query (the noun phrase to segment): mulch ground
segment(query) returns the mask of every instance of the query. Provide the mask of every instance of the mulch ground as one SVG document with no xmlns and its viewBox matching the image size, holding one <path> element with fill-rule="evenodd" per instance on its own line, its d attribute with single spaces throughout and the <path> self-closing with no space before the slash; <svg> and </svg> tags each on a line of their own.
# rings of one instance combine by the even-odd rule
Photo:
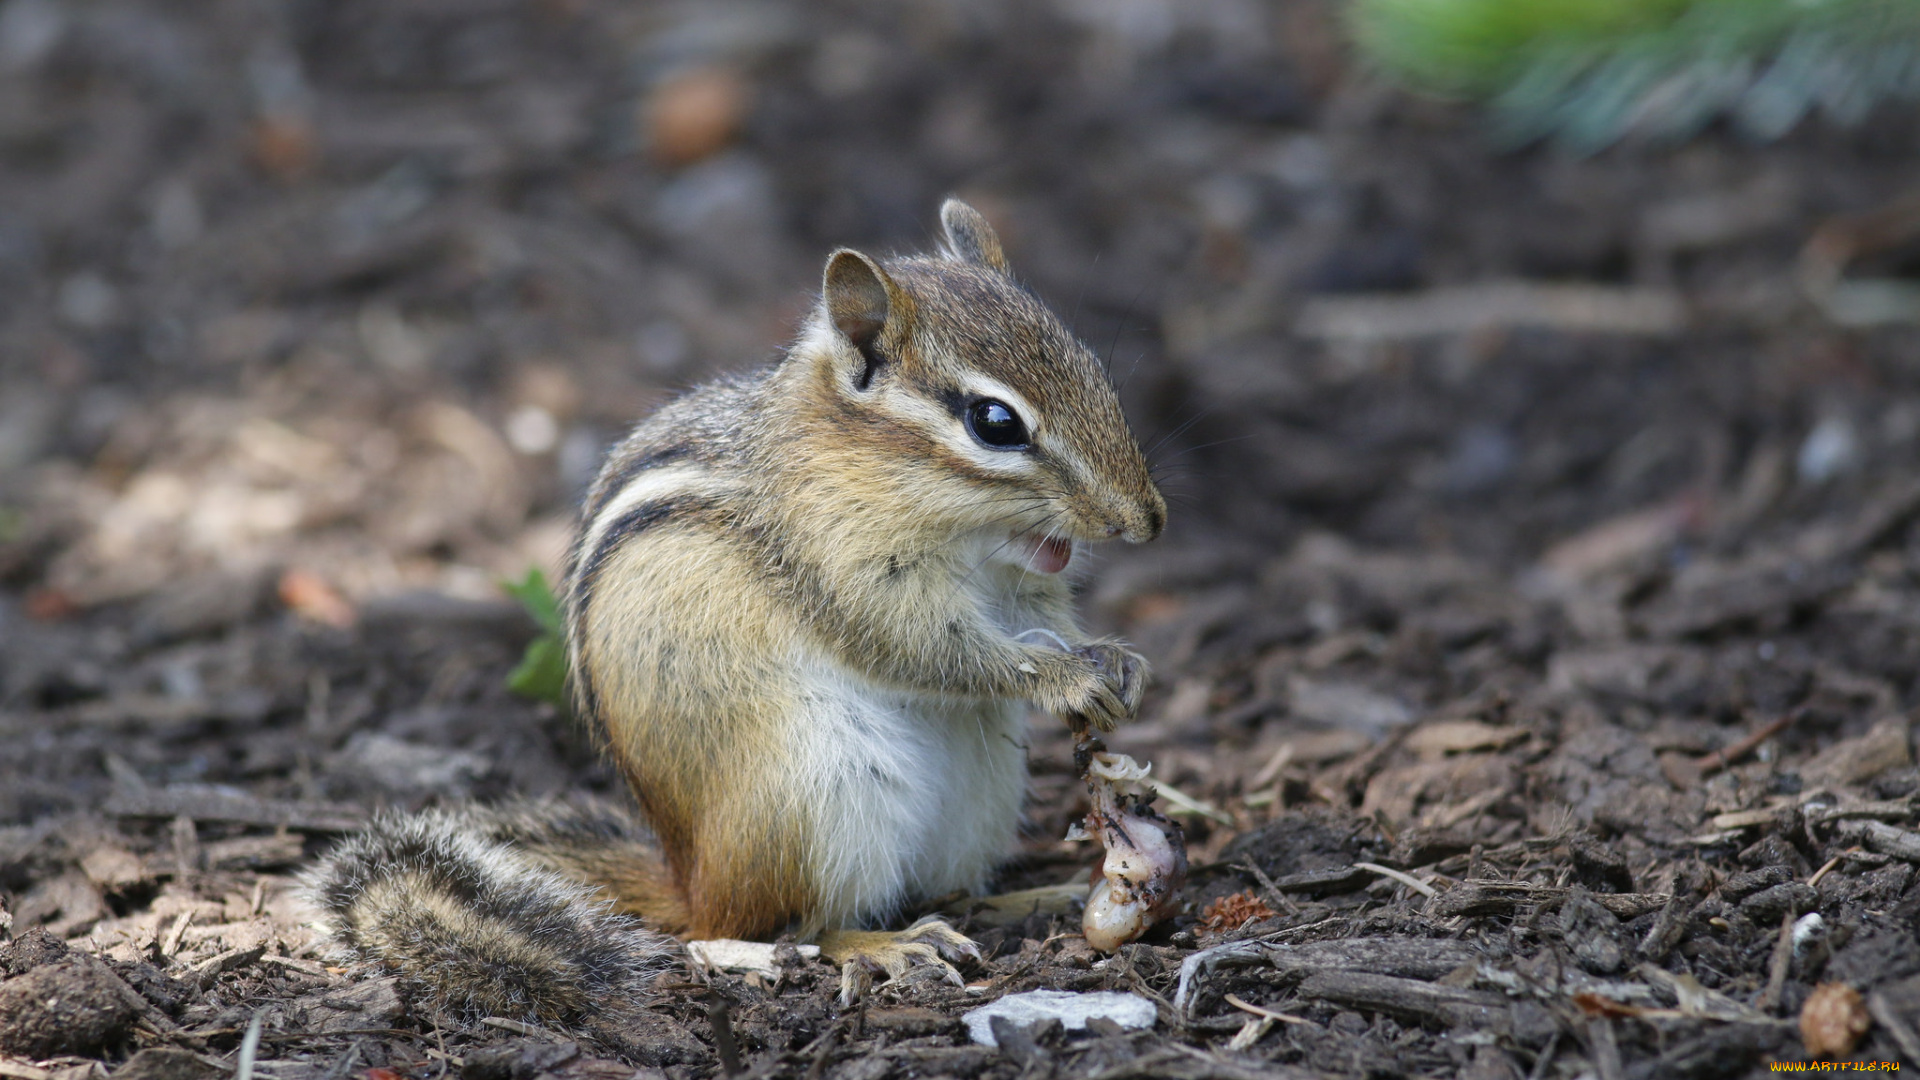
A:
<svg viewBox="0 0 1920 1080">
<path fill-rule="evenodd" d="M 347 1 L 334 4 L 12 0 L 0 13 L 0 1078 L 333 1080 L 685 1077 L 1638 1077 L 1761 1076 L 1772 1061 L 1920 1062 L 1920 843 L 1912 723 L 1920 695 L 1920 366 L 1913 334 L 1915 128 L 1893 113 L 1757 148 L 1713 132 L 1683 147 L 1624 147 L 1590 159 L 1489 147 L 1471 111 L 1406 99 L 1353 65 L 1319 4 L 1028 5 Z M 293 891 L 296 869 L 379 806 L 576 792 L 625 797 L 583 732 L 503 684 L 536 629 L 497 584 L 559 561 L 577 494 L 609 439 L 674 388 L 773 354 L 832 247 L 921 248 L 944 193 L 969 197 L 1001 226 L 1016 268 L 1104 355 L 1168 482 L 1176 519 L 1160 543 L 1102 555 L 1085 592 L 1090 622 L 1135 640 L 1157 669 L 1142 719 L 1111 740 L 1184 795 L 1193 866 L 1184 914 L 1111 958 L 1088 950 L 1071 915 L 960 923 L 985 947 L 964 988 L 916 976 L 841 1011 L 836 971 L 798 958 L 770 977 L 676 971 L 639 1008 L 631 1041 L 440 1018 L 390 977 L 331 955 Z M 1084 807 L 1065 731 L 1035 721 L 1029 832 L 1003 879 L 1012 888 L 1082 880 L 1096 853 L 1059 839 Z M 990 1048 L 968 1040 L 962 1012 L 1034 988 L 1131 991 L 1155 1004 L 1152 1029 L 1036 1027 Z"/>
</svg>

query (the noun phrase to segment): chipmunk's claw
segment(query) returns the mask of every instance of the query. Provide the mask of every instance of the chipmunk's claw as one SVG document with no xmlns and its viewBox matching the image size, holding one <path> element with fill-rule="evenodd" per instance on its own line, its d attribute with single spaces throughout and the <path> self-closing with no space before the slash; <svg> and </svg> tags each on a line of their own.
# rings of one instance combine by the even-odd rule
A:
<svg viewBox="0 0 1920 1080">
<path fill-rule="evenodd" d="M 952 962 L 981 960 L 979 946 L 935 916 L 930 916 L 901 931 L 835 931 L 821 937 L 822 955 L 841 964 L 841 1006 L 850 1007 L 869 993 L 878 976 L 884 975 L 888 981 L 897 980 L 916 968 L 937 968 L 943 980 L 958 987 L 965 984 Z"/>
</svg>

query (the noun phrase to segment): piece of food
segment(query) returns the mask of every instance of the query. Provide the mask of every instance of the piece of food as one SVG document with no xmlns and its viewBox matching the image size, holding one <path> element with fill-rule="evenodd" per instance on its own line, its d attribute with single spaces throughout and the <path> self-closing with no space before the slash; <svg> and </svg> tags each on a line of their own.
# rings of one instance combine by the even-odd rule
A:
<svg viewBox="0 0 1920 1080">
<path fill-rule="evenodd" d="M 1076 823 L 1068 839 L 1098 838 L 1106 848 L 1106 857 L 1092 885 L 1083 917 L 1083 930 L 1089 945 L 1108 953 L 1141 936 L 1148 928 L 1177 911 L 1176 895 L 1184 880 L 1187 864 L 1182 827 L 1152 808 L 1153 793 L 1145 783 L 1149 770 L 1126 755 L 1108 752 L 1098 738 L 1082 730 L 1078 734 L 1075 757 L 1093 804 L 1083 823 Z"/>
</svg>

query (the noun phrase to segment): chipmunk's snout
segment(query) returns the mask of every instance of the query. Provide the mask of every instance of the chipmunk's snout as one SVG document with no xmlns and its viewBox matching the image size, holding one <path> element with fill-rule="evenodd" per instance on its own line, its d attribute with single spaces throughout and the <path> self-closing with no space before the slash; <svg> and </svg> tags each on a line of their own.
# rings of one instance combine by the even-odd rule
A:
<svg viewBox="0 0 1920 1080">
<path fill-rule="evenodd" d="M 1121 533 L 1122 538 L 1130 543 L 1144 543 L 1152 540 L 1160 534 L 1165 524 L 1165 512 L 1163 507 L 1155 507 L 1144 515 L 1141 522 L 1125 529 Z"/>
<path fill-rule="evenodd" d="M 1155 490 L 1152 498 L 1133 505 L 1116 507 L 1106 528 L 1107 538 L 1119 538 L 1135 544 L 1151 541 L 1159 535 L 1165 526 L 1166 512 L 1164 501 Z"/>
</svg>

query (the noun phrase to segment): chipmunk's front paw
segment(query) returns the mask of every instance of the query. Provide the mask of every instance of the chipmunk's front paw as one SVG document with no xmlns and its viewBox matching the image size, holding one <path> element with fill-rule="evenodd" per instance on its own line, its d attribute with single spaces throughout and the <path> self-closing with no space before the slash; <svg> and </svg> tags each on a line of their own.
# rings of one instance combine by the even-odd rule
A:
<svg viewBox="0 0 1920 1080">
<path fill-rule="evenodd" d="M 917 967 L 938 967 L 943 980 L 957 986 L 965 984 L 950 961 L 980 960 L 979 946 L 936 917 L 930 916 L 901 931 L 833 931 L 822 936 L 819 943 L 824 957 L 842 965 L 840 1003 L 849 1008 L 867 994 L 879 974 L 890 980 L 898 979 Z"/>
<path fill-rule="evenodd" d="M 1083 699 L 1068 710 L 1070 720 L 1090 726 L 1098 731 L 1109 731 L 1121 720 L 1131 719 L 1138 712 L 1148 680 L 1148 665 L 1141 655 L 1118 641 L 1097 641 L 1075 648 L 1072 653 L 1092 666 L 1091 676 L 1085 686 Z"/>
</svg>

